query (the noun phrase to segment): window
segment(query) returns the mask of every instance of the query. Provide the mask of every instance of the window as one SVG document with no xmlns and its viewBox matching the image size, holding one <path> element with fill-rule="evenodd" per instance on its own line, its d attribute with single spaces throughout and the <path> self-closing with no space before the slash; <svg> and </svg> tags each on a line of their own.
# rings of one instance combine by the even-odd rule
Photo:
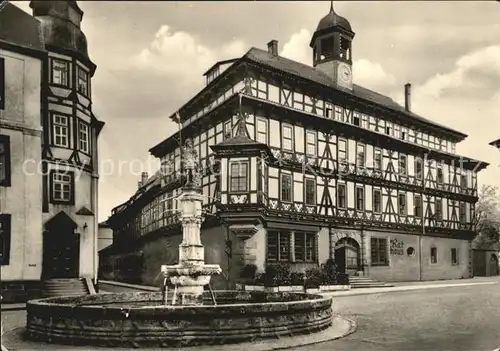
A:
<svg viewBox="0 0 500 351">
<path fill-rule="evenodd" d="M 68 87 L 69 68 L 68 62 L 56 59 L 52 59 L 52 82 L 53 84 Z"/>
<path fill-rule="evenodd" d="M 360 116 L 359 112 L 354 112 L 353 117 L 353 124 L 357 126 L 360 126 Z"/>
<path fill-rule="evenodd" d="M 79 124 L 79 148 L 82 152 L 89 153 L 90 151 L 90 143 L 89 126 L 86 124 L 80 121 Z"/>
<path fill-rule="evenodd" d="M 67 172 L 63 172 L 51 171 L 51 202 L 54 203 L 73 204 L 73 194 L 74 178 L 72 173 Z"/>
<path fill-rule="evenodd" d="M 266 120 L 261 119 L 257 119 L 257 141 L 264 144 L 267 144 L 268 140 L 267 139 L 267 124 Z"/>
<path fill-rule="evenodd" d="M 224 139 L 227 139 L 232 137 L 232 126 L 231 121 L 228 121 L 224 123 Z"/>
<path fill-rule="evenodd" d="M 422 217 L 422 199 L 420 195 L 415 195 L 414 200 L 414 216 L 417 217 Z"/>
<path fill-rule="evenodd" d="M 309 156 L 315 156 L 316 154 L 316 133 L 311 131 L 307 131 L 306 134 L 306 144 L 307 142 L 306 149 L 306 154 Z"/>
<path fill-rule="evenodd" d="M 243 192 L 247 191 L 248 177 L 248 164 L 244 162 L 235 162 L 231 163 L 230 186 L 230 192 Z"/>
<path fill-rule="evenodd" d="M 439 184 L 443 184 L 444 180 L 443 172 L 441 163 L 440 165 L 439 163 L 437 166 L 437 183 Z"/>
<path fill-rule="evenodd" d="M 466 189 L 468 187 L 467 176 L 468 175 L 462 174 L 461 177 L 461 182 L 460 180 L 461 187 L 462 189 Z"/>
<path fill-rule="evenodd" d="M 343 121 L 343 110 L 341 106 L 335 106 L 335 119 L 339 121 Z"/>
<path fill-rule="evenodd" d="M 283 125 L 282 128 L 282 148 L 285 150 L 292 151 L 293 139 L 292 132 L 292 128 L 291 126 Z"/>
<path fill-rule="evenodd" d="M 382 151 L 379 149 L 374 149 L 374 169 L 377 170 L 381 171 L 382 169 Z"/>
<path fill-rule="evenodd" d="M 53 142 L 55 146 L 69 147 L 69 128 L 68 117 L 59 115 L 53 115 Z"/>
<path fill-rule="evenodd" d="M 88 82 L 88 73 L 81 68 L 77 68 L 78 74 L 78 80 L 77 91 L 82 94 L 88 96 L 88 89 L 89 91 Z"/>
<path fill-rule="evenodd" d="M 11 230 L 11 214 L 0 213 L 0 265 L 9 265 L 10 257 L 10 252 Z"/>
<path fill-rule="evenodd" d="M 423 179 L 423 160 L 419 158 L 416 158 L 415 161 L 415 175 L 417 179 Z"/>
<path fill-rule="evenodd" d="M 305 180 L 305 203 L 308 205 L 316 205 L 316 197 L 315 190 L 316 186 L 315 181 L 316 180 L 307 178 Z"/>
<path fill-rule="evenodd" d="M 365 166 L 365 145 L 363 144 L 359 144 L 358 142 L 357 147 L 357 167 L 360 168 L 364 168 Z"/>
<path fill-rule="evenodd" d="M 341 164 L 343 164 L 347 163 L 347 141 L 344 139 L 339 139 L 338 142 L 338 159 Z"/>
<path fill-rule="evenodd" d="M 392 124 L 388 122 L 387 123 L 387 124 L 385 128 L 385 134 L 390 135 L 392 135 Z"/>
<path fill-rule="evenodd" d="M 365 209 L 364 192 L 364 188 L 360 187 L 356 187 L 356 209 L 360 211 L 362 211 Z"/>
<path fill-rule="evenodd" d="M 373 192 L 373 211 L 376 213 L 381 213 L 382 202 L 381 200 L 382 196 L 381 195 L 381 191 L 377 189 L 374 189 Z"/>
<path fill-rule="evenodd" d="M 431 262 L 432 264 L 436 264 L 438 259 L 437 254 L 437 248 L 435 247 L 431 247 L 430 252 L 430 256 Z"/>
<path fill-rule="evenodd" d="M 399 160 L 399 175 L 403 176 L 407 175 L 407 156 L 405 155 L 401 155 L 400 153 Z"/>
<path fill-rule="evenodd" d="M 10 137 L 6 135 L 0 135 L 0 186 L 6 187 L 11 185 L 11 171 L 10 169 L 11 165 L 10 142 Z"/>
<path fill-rule="evenodd" d="M 337 197 L 338 195 L 337 204 L 338 208 L 342 208 L 342 209 L 346 208 L 346 185 L 344 184 L 338 184 L 338 192 Z"/>
<path fill-rule="evenodd" d="M 435 217 L 437 220 L 441 220 L 442 218 L 442 200 L 438 198 L 436 198 L 435 201 Z"/>
<path fill-rule="evenodd" d="M 292 176 L 289 174 L 281 174 L 281 200 L 285 202 L 292 202 Z"/>
<path fill-rule="evenodd" d="M 269 231 L 267 235 L 267 260 L 272 261 L 290 261 L 290 232 L 281 232 Z"/>
<path fill-rule="evenodd" d="M 460 202 L 459 207 L 459 219 L 460 223 L 465 223 L 466 221 L 466 207 L 464 202 Z"/>
<path fill-rule="evenodd" d="M 384 238 L 375 238 L 371 237 L 371 265 L 374 266 L 388 265 L 388 251 L 387 240 Z"/>
<path fill-rule="evenodd" d="M 407 215 L 406 200 L 406 194 L 404 193 L 399 193 L 398 196 L 398 201 L 399 215 Z"/>
<path fill-rule="evenodd" d="M 451 264 L 453 265 L 457 265 L 459 264 L 458 259 L 458 252 L 456 248 L 451 248 Z"/>
<path fill-rule="evenodd" d="M 316 259 L 316 233 L 308 232 L 294 232 L 294 249 L 295 261 L 304 262 L 314 262 Z"/>
</svg>

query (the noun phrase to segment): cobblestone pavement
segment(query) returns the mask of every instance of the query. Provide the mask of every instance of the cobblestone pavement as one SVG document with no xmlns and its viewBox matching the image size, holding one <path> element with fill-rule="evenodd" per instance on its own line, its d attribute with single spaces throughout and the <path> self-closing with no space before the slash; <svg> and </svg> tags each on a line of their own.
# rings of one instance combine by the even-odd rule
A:
<svg viewBox="0 0 500 351">
<path fill-rule="evenodd" d="M 497 284 L 463 286 L 392 293 L 342 297 L 334 299 L 334 308 L 335 312 L 357 321 L 358 327 L 357 332 L 341 339 L 312 346 L 301 347 L 295 350 L 342 351 L 413 350 L 417 351 L 454 350 L 474 351 L 479 350 L 492 351 L 500 346 L 500 277 L 496 277 Z"/>
</svg>

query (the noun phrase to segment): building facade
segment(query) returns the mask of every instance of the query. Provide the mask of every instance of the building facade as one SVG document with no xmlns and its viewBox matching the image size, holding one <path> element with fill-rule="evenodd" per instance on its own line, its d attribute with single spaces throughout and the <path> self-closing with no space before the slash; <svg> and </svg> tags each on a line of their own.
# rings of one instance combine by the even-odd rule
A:
<svg viewBox="0 0 500 351">
<path fill-rule="evenodd" d="M 448 279 L 472 277 L 471 242 L 474 237 L 475 204 L 477 200 L 477 173 L 488 164 L 455 154 L 455 146 L 467 135 L 421 117 L 411 111 L 411 85 L 405 85 L 405 106 L 399 106 L 392 99 L 352 83 L 352 47 L 355 35 L 348 21 L 332 10 L 320 21 L 311 41 L 312 67 L 278 56 L 278 41 L 269 41 L 267 51 L 253 48 L 240 58 L 217 63 L 206 73 L 207 85 L 171 118 L 182 124 L 181 131 L 152 148 L 150 153 L 162 160 L 162 169 L 150 179 L 142 181 L 136 194 L 126 203 L 115 208 L 108 222 L 114 231 L 114 244 L 101 252 L 103 265 L 109 277 L 126 280 L 129 269 L 133 268 L 134 280 L 153 285 L 161 264 L 175 263 L 181 234 L 175 197 L 180 194 L 183 178 L 180 140 L 192 139 L 199 159 L 200 181 L 205 201 L 206 218 L 202 228 L 202 241 L 205 246 L 206 263 L 219 263 L 225 274 L 215 284 L 233 283 L 245 264 L 255 264 L 260 272 L 269 264 L 288 263 L 292 270 L 299 271 L 322 264 L 331 257 L 349 274 L 364 274 L 383 281 Z"/>
<path fill-rule="evenodd" d="M 42 179 L 36 172 L 36 166 L 41 163 L 42 128 L 41 121 L 41 98 L 42 66 L 46 56 L 45 48 L 41 39 L 41 27 L 38 21 L 15 6 L 6 6 L 0 13 L 0 23 L 2 23 L 0 31 L 0 256 L 2 288 L 2 294 L 5 300 L 11 299 L 5 282 L 23 281 L 28 287 L 35 287 L 40 278 L 42 266 L 42 258 L 40 254 L 43 245 L 41 228 L 42 224 Z M 23 23 L 24 31 L 17 36 L 2 29 L 18 20 Z M 17 290 L 25 290 L 23 285 Z"/>
<path fill-rule="evenodd" d="M 88 55 L 86 38 L 80 27 L 83 13 L 75 1 L 32 1 L 33 17 L 11 4 L 7 4 L 2 13 L 15 12 L 17 17 L 8 16 L 12 21 L 1 23 L 6 33 L 20 33 L 24 31 L 27 21 L 17 21 L 25 16 L 41 30 L 37 35 L 43 46 L 44 55 L 38 68 L 34 67 L 25 75 L 39 79 L 38 85 L 31 87 L 33 93 L 25 88 L 16 90 L 12 82 L 6 81 L 6 91 L 31 93 L 33 101 L 29 107 L 39 114 L 31 118 L 41 126 L 41 134 L 36 142 L 39 148 L 30 149 L 38 158 L 30 156 L 27 164 L 36 168 L 32 179 L 40 185 L 40 192 L 28 192 L 25 198 L 19 196 L 11 203 L 18 207 L 11 214 L 11 234 L 18 217 L 23 217 L 22 209 L 37 208 L 41 213 L 35 218 L 29 216 L 30 226 L 25 229 L 29 234 L 19 237 L 31 250 L 29 258 L 36 261 L 36 269 L 30 279 L 35 280 L 35 284 L 47 279 L 80 278 L 97 278 L 98 259 L 97 254 L 98 238 L 97 204 L 98 186 L 97 140 L 104 123 L 99 121 L 92 112 L 91 89 L 91 78 L 97 68 Z M 9 286 L 24 286 L 24 276 L 19 274 L 6 278 L 2 266 L 2 284 L 7 290 Z M 20 184 L 23 176 L 12 174 L 12 183 Z M 11 143 L 10 150 L 16 152 L 22 150 L 21 145 Z M 11 256 L 11 264 L 17 266 L 19 262 Z M 11 245 L 6 251 L 14 252 L 15 248 Z M 6 76 L 14 75 L 14 71 L 10 71 Z M 10 159 L 19 162 L 11 154 Z M 9 104 L 8 95 L 5 103 Z"/>
</svg>

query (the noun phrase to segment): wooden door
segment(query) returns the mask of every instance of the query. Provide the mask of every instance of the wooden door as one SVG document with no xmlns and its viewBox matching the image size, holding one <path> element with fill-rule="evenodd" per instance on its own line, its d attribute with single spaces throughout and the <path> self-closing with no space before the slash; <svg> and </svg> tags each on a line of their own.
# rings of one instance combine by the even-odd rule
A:
<svg viewBox="0 0 500 351">
<path fill-rule="evenodd" d="M 70 233 L 57 233 L 47 232 L 44 237 L 44 250 L 43 273 L 44 279 L 59 278 L 78 278 L 79 274 L 79 263 L 80 239 L 78 234 Z"/>
<path fill-rule="evenodd" d="M 338 271 L 342 273 L 345 273 L 346 271 L 346 250 L 345 246 L 341 246 L 341 247 L 335 249 L 335 261 L 338 267 Z"/>
</svg>

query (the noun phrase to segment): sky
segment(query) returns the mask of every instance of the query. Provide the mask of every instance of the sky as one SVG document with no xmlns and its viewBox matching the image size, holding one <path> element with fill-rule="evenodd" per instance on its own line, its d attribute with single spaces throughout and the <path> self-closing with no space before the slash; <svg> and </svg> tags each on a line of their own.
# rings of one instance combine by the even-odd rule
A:
<svg viewBox="0 0 500 351">
<path fill-rule="evenodd" d="M 94 2 L 81 0 L 79 4 L 84 13 L 82 27 L 87 37 L 90 57 L 98 66 L 92 81 L 93 109 L 97 117 L 106 123 L 99 139 L 100 174 L 98 221 L 104 221 L 111 213 L 111 209 L 127 200 L 135 191 L 142 171 L 154 174 L 160 163 L 148 154 L 149 149 L 172 134 L 178 127 L 167 118 L 205 86 L 203 74 L 215 62 L 241 56 L 252 47 L 266 49 L 266 43 L 273 39 L 279 40 L 280 55 L 308 64 L 313 63 L 309 41 L 320 19 L 329 12 L 329 1 L 211 2 L 161 1 Z M 356 35 L 353 42 L 353 82 L 386 95 L 403 104 L 404 83 L 412 83 L 412 109 L 415 113 L 468 134 L 468 138 L 456 146 L 459 154 L 489 162 L 490 166 L 479 174 L 479 184 L 500 185 L 500 151 L 487 144 L 500 138 L 500 3 L 496 1 L 400 1 L 396 2 L 362 1 L 334 1 L 335 12 L 349 20 Z M 29 1 L 11 1 L 30 14 Z"/>
</svg>

